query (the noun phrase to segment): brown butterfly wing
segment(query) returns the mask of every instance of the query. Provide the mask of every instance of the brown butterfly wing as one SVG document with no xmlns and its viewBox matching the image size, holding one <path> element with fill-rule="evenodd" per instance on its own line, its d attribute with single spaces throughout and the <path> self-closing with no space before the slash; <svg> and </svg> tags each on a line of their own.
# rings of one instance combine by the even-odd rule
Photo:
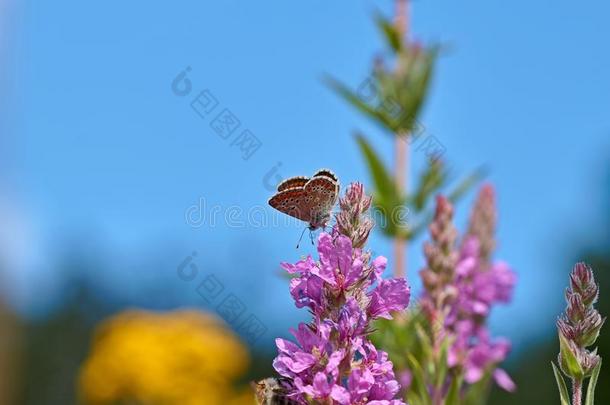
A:
<svg viewBox="0 0 610 405">
<path fill-rule="evenodd" d="M 325 177 L 329 178 L 338 184 L 339 182 L 338 178 L 335 174 L 335 173 L 328 169 L 322 169 L 315 173 L 313 177 Z"/>
<path fill-rule="evenodd" d="M 299 188 L 304 187 L 307 182 L 309 178 L 304 176 L 301 176 L 297 177 L 293 177 L 285 180 L 278 185 L 278 192 L 286 190 L 293 188 Z"/>
<path fill-rule="evenodd" d="M 274 195 L 269 201 L 269 205 L 281 212 L 293 217 L 309 223 L 311 219 L 311 210 L 309 207 L 311 199 L 311 196 L 308 195 L 303 187 L 298 187 L 281 191 Z"/>
<path fill-rule="evenodd" d="M 313 228 L 318 228 L 326 225 L 339 194 L 339 183 L 335 174 L 331 170 L 324 169 L 317 172 L 313 178 L 309 179 L 305 177 L 296 177 L 288 179 L 281 183 L 278 187 L 278 192 L 269 200 L 269 204 L 274 208 L 290 216 L 306 222 Z"/>
<path fill-rule="evenodd" d="M 310 212 L 310 224 L 315 227 L 318 227 L 324 225 L 324 221 L 329 217 L 338 197 L 339 191 L 339 183 L 326 176 L 316 176 L 309 181 L 308 181 L 304 188 L 307 199 L 305 200 L 308 205 L 307 208 Z"/>
</svg>

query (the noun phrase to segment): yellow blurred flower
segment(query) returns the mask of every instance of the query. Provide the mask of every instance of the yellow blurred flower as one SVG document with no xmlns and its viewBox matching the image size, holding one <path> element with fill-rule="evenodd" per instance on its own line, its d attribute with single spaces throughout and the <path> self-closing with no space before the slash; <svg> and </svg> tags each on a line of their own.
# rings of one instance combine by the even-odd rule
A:
<svg viewBox="0 0 610 405">
<path fill-rule="evenodd" d="M 247 389 L 236 394 L 232 383 L 246 372 L 249 364 L 249 356 L 247 350 L 234 333 L 217 317 L 194 310 L 186 310 L 164 313 L 130 310 L 117 315 L 105 321 L 98 327 L 89 357 L 82 366 L 79 384 L 81 397 L 84 403 L 92 405 L 123 403 L 135 403 L 145 405 L 188 405 L 255 404 L 252 391 Z"/>
</svg>

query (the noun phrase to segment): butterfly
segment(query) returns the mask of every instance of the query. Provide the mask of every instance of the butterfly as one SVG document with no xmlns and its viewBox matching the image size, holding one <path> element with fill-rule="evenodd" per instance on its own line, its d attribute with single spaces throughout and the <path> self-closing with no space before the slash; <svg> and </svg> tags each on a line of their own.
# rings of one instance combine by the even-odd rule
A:
<svg viewBox="0 0 610 405">
<path fill-rule="evenodd" d="M 300 403 L 288 397 L 287 383 L 285 379 L 267 378 L 253 384 L 258 403 L 262 405 L 297 405 Z"/>
<path fill-rule="evenodd" d="M 310 178 L 302 176 L 290 178 L 279 184 L 277 193 L 269 200 L 269 205 L 277 210 L 297 219 L 307 222 L 310 231 L 325 227 L 330 220 L 331 216 L 331 212 L 338 199 L 340 186 L 337 176 L 331 171 L 327 169 L 321 169 Z"/>
</svg>

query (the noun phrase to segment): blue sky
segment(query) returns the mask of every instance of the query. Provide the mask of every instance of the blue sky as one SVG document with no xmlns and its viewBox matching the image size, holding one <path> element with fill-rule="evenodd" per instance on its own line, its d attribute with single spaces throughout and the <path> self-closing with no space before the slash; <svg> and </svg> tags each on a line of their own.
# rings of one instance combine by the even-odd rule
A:
<svg viewBox="0 0 610 405">
<path fill-rule="evenodd" d="M 356 180 L 370 181 L 351 134 L 361 129 L 391 163 L 392 141 L 321 85 L 321 77 L 328 72 L 355 87 L 365 76 L 382 44 L 370 17 L 375 8 L 391 13 L 391 2 L 356 1 L 262 2 L 230 1 L 122 2 L 24 1 L 11 7 L 11 23 L 5 28 L 7 68 L 0 71 L 5 96 L 0 101 L 7 134 L 4 181 L 14 229 L 5 240 L 16 257 L 8 277 L 14 285 L 14 299 L 24 308 L 47 308 L 60 297 L 58 263 L 67 246 L 103 259 L 104 274 L 94 274 L 101 288 L 138 301 L 150 285 L 160 284 L 192 304 L 201 304 L 193 287 L 176 278 L 175 266 L 196 249 L 198 266 L 213 273 L 276 331 L 283 331 L 304 315 L 292 307 L 284 280 L 277 277 L 277 262 L 299 258 L 294 246 L 302 228 L 296 224 L 273 227 L 188 226 L 184 212 L 203 197 L 208 207 L 263 208 L 270 194 L 262 180 L 278 162 L 281 176 L 309 174 L 321 167 L 332 167 L 344 184 Z M 610 57 L 606 51 L 610 30 L 606 20 L 610 6 L 600 0 L 577 5 L 567 1 L 416 1 L 413 8 L 414 36 L 422 41 L 446 43 L 448 50 L 439 62 L 422 122 L 446 146 L 446 157 L 460 174 L 486 163 L 499 196 L 500 220 L 498 257 L 510 262 L 520 276 L 514 303 L 494 313 L 494 329 L 522 345 L 548 331 L 561 307 L 562 287 L 574 254 L 572 242 L 596 240 L 608 230 L 595 228 L 602 205 L 601 179 L 610 151 Z M 190 108 L 191 99 L 205 89 L 262 142 L 262 147 L 248 162 L 210 127 L 213 115 L 202 118 Z M 188 66 L 193 93 L 181 98 L 171 91 L 172 80 Z M 409 253 L 409 273 L 415 285 L 415 271 L 422 266 L 421 241 L 416 241 Z M 374 251 L 391 255 L 391 244 L 377 234 L 372 241 Z M 458 225 L 464 226 L 470 198 L 459 206 Z M 420 167 L 425 158 L 414 152 L 414 165 Z M 161 300 L 165 290 L 156 288 Z"/>
</svg>

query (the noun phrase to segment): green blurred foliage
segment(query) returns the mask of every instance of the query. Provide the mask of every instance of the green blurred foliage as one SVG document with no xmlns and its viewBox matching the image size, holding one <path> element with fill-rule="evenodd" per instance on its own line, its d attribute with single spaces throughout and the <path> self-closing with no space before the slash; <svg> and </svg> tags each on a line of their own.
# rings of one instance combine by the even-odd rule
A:
<svg viewBox="0 0 610 405">
<path fill-rule="evenodd" d="M 79 368 L 87 353 L 94 325 L 92 318 L 100 307 L 91 297 L 86 286 L 82 285 L 73 285 L 77 290 L 74 296 L 69 298 L 58 312 L 45 319 L 28 322 L 25 327 L 25 336 L 24 349 L 25 361 L 22 367 L 25 373 L 18 403 L 26 405 L 76 404 L 76 383 Z"/>
<path fill-rule="evenodd" d="M 426 99 L 440 47 L 436 46 L 424 47 L 420 44 L 404 40 L 391 21 L 377 13 L 375 20 L 382 34 L 394 66 L 386 68 L 382 58 L 377 59 L 372 72 L 359 88 L 366 88 L 368 94 L 364 95 L 359 91 L 354 91 L 344 84 L 332 78 L 327 78 L 326 82 L 337 94 L 358 111 L 370 119 L 392 137 L 403 137 L 409 145 L 425 135 L 426 129 L 419 123 L 418 118 Z M 433 216 L 429 204 L 435 194 L 444 192 L 454 201 L 460 198 L 482 178 L 485 172 L 481 169 L 477 170 L 456 184 L 449 188 L 451 177 L 440 156 L 435 155 L 427 156 L 427 166 L 419 176 L 417 183 L 411 192 L 405 195 L 401 190 L 391 172 L 373 146 L 362 133 L 357 133 L 355 138 L 369 170 L 374 186 L 373 194 L 375 206 L 385 219 L 380 227 L 386 236 L 409 241 L 423 231 Z M 408 213 L 409 223 L 406 217 L 403 213 Z"/>
</svg>

